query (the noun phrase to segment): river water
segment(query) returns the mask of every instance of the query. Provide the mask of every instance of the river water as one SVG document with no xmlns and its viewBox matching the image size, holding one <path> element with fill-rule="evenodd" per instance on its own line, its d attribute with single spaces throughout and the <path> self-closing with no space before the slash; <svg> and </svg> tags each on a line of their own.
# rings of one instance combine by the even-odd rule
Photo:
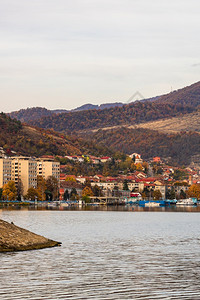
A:
<svg viewBox="0 0 200 300">
<path fill-rule="evenodd" d="M 11 253 L 0 253 L 0 299 L 4 300 L 25 299 L 75 299 L 191 299 L 200 299 L 200 214 L 184 212 L 155 212 L 135 211 L 131 212 L 103 211 L 33 211 L 27 210 L 13 211 L 1 210 L 0 218 L 50 238 L 62 242 L 62 246 L 54 248 L 31 251 Z"/>
</svg>

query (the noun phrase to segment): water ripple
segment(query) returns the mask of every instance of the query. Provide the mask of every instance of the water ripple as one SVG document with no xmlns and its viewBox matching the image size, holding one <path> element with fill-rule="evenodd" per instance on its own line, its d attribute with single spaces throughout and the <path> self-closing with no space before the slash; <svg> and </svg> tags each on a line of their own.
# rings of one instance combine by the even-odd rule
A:
<svg viewBox="0 0 200 300">
<path fill-rule="evenodd" d="M 199 254 L 200 232 L 200 220 L 198 214 L 180 213 L 145 213 L 107 212 L 35 211 L 4 211 L 0 217 L 6 220 L 11 220 L 16 224 L 56 240 L 62 241 L 62 247 L 50 249 L 44 249 L 36 251 L 0 254 L 1 267 L 0 272 L 0 299 L 9 300 L 69 299 L 73 300 L 90 299 L 170 299 L 200 299 L 199 279 L 200 275 L 200 258 Z"/>
</svg>

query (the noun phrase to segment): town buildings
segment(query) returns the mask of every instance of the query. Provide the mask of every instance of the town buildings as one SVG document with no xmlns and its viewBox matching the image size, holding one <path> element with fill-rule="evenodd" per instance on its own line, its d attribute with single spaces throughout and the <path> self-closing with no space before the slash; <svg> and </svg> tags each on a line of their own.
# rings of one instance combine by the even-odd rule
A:
<svg viewBox="0 0 200 300">
<path fill-rule="evenodd" d="M 9 157 L 0 157 L 0 188 L 10 180 L 14 181 L 16 186 L 17 186 L 20 180 L 23 186 L 23 195 L 25 195 L 30 187 L 37 188 L 37 176 L 42 176 L 45 180 L 50 176 L 54 176 L 58 181 L 59 184 L 60 180 L 60 163 L 56 162 L 52 159 L 48 158 L 41 158 L 37 159 L 29 157 L 21 156 L 16 156 L 11 158 Z"/>
</svg>

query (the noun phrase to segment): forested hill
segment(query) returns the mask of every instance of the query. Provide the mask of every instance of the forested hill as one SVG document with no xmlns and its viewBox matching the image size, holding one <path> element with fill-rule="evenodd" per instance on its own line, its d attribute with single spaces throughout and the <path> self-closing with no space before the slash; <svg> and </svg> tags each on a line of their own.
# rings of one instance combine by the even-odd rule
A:
<svg viewBox="0 0 200 300">
<path fill-rule="evenodd" d="M 200 82 L 164 96 L 160 97 L 154 101 L 139 101 L 120 107 L 114 107 L 109 109 L 97 110 L 89 110 L 77 112 L 62 113 L 58 115 L 53 115 L 48 117 L 44 117 L 39 120 L 36 120 L 30 123 L 43 128 L 52 128 L 57 131 L 76 131 L 100 128 L 121 125 L 134 124 L 168 118 L 183 115 L 197 110 L 200 103 Z"/>
<path fill-rule="evenodd" d="M 23 109 L 9 113 L 7 115 L 14 119 L 14 118 L 22 122 L 29 123 L 30 121 L 34 121 L 42 118 L 43 117 L 47 117 L 58 114 L 78 111 L 82 111 L 94 109 L 97 110 L 102 110 L 106 108 L 117 107 L 123 106 L 123 103 L 116 102 L 114 103 L 107 103 L 99 105 L 87 104 L 81 106 L 71 110 L 61 109 L 57 109 L 51 110 L 41 107 L 35 107 Z"/>
<path fill-rule="evenodd" d="M 150 103 L 141 102 L 137 102 L 122 107 L 100 110 L 90 110 L 78 112 L 68 113 L 67 114 L 63 113 L 58 115 L 53 115 L 48 117 L 44 117 L 39 120 L 34 121 L 29 124 L 43 128 L 52 128 L 57 131 L 75 131 L 92 129 L 119 125 L 130 124 L 135 124 L 143 122 L 161 119 L 179 115 L 193 112 L 195 110 L 189 106 L 166 104 L 158 104 L 154 102 Z"/>
<path fill-rule="evenodd" d="M 165 103 L 178 104 L 195 108 L 200 108 L 200 81 L 196 83 L 184 88 L 173 92 L 166 95 L 161 96 L 155 101 L 158 103 Z"/>
<path fill-rule="evenodd" d="M 1 113 L 0 116 L 0 147 L 2 147 L 8 156 L 14 154 L 21 155 L 34 156 L 39 157 L 43 155 L 72 155 L 87 154 L 103 156 L 106 155 L 111 155 L 112 151 L 106 147 L 102 146 L 98 146 L 96 143 L 85 141 L 84 139 L 75 137 L 62 135 L 50 130 L 46 131 L 43 129 L 31 127 L 32 126 L 22 125 L 20 121 L 13 120 L 5 114 Z"/>
<path fill-rule="evenodd" d="M 99 144 L 108 146 L 114 151 L 120 151 L 129 154 L 135 152 L 141 154 L 144 159 L 151 158 L 155 156 L 159 156 L 163 158 L 169 158 L 176 163 L 184 165 L 188 165 L 191 161 L 193 155 L 199 154 L 200 144 L 200 134 L 193 132 L 184 132 L 167 134 L 152 130 L 140 128 L 132 129 L 123 127 L 107 130 L 99 130 L 93 133 L 82 133 L 84 138 L 88 138 L 95 142 Z"/>
<path fill-rule="evenodd" d="M 49 110 L 45 108 L 41 107 L 31 107 L 33 108 L 22 109 L 18 111 L 14 111 L 8 114 L 11 118 L 19 120 L 19 121 L 28 123 L 31 120 L 35 120 L 39 119 L 43 117 L 48 117 L 54 114 L 58 114 L 60 113 L 67 112 L 67 110 Z"/>
</svg>

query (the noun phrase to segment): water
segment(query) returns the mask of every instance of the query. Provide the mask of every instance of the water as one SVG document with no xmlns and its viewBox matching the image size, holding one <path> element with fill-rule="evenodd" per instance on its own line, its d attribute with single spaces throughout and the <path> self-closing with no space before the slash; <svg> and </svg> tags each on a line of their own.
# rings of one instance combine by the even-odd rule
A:
<svg viewBox="0 0 200 300">
<path fill-rule="evenodd" d="M 0 214 L 0 218 L 48 237 L 63 242 L 61 247 L 32 251 L 0 254 L 0 300 L 26 299 L 102 299 L 200 299 L 200 257 L 199 253 L 200 239 L 200 213 L 174 212 L 147 212 L 77 211 L 10 211 L 2 210 Z"/>
</svg>

